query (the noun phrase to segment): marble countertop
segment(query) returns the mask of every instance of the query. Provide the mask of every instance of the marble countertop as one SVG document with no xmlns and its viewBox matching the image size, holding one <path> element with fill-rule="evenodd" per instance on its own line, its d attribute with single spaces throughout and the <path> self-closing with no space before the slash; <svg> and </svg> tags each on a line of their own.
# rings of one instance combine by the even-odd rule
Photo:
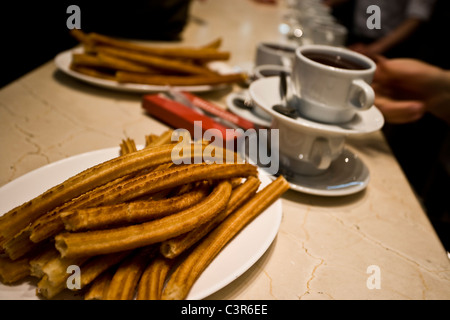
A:
<svg viewBox="0 0 450 320">
<path fill-rule="evenodd" d="M 329 198 L 289 191 L 282 197 L 283 217 L 279 233 L 265 254 L 246 273 L 208 298 L 215 299 L 450 299 L 450 260 L 381 132 L 348 139 L 347 147 L 365 163 L 371 172 L 371 180 L 366 190 L 350 196 Z M 54 63 L 50 61 L 2 89 L 0 93 L 0 138 L 2 149 L 0 160 L 0 187 L 26 173 L 58 160 L 89 151 L 118 146 L 123 138 L 128 137 L 143 145 L 145 135 L 152 133 L 159 134 L 169 128 L 147 115 L 141 107 L 141 95 L 98 88 L 71 78 L 56 70 Z M 220 36 L 223 40 L 223 48 L 232 52 L 230 65 L 244 67 L 253 60 L 257 42 L 263 41 L 283 41 L 276 28 L 284 7 L 260 4 L 245 0 L 194 2 L 191 11 L 192 17 L 183 35 L 183 44 L 200 45 Z M 229 90 L 201 94 L 205 98 L 225 107 L 225 98 Z"/>
</svg>

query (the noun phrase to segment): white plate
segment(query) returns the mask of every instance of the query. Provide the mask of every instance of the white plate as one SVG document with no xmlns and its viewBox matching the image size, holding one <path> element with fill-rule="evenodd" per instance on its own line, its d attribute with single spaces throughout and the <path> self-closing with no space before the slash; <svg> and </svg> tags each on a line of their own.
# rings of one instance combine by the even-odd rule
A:
<svg viewBox="0 0 450 320">
<path fill-rule="evenodd" d="M 270 127 L 271 121 L 259 116 L 258 114 L 250 110 L 243 109 L 238 107 L 233 103 L 233 99 L 238 98 L 244 99 L 249 98 L 248 93 L 244 92 L 242 93 L 230 93 L 226 98 L 226 102 L 227 106 L 231 112 L 257 125 L 265 127 Z"/>
<path fill-rule="evenodd" d="M 279 77 L 270 77 L 257 80 L 250 85 L 249 92 L 253 101 L 259 106 L 274 117 L 281 117 L 288 122 L 314 131 L 318 131 L 323 133 L 338 134 L 349 136 L 366 134 L 378 131 L 384 126 L 384 118 L 381 112 L 374 106 L 368 110 L 358 112 L 352 120 L 343 124 L 327 124 L 313 121 L 303 118 L 292 119 L 280 114 L 272 109 L 273 106 L 281 102 L 279 91 Z"/>
<path fill-rule="evenodd" d="M 283 175 L 289 183 L 291 189 L 295 191 L 313 195 L 329 197 L 335 197 L 352 195 L 362 191 L 367 187 L 370 181 L 370 171 L 360 158 L 347 149 L 344 149 L 343 153 L 337 159 L 333 161 L 331 165 L 325 172 L 315 176 L 307 176 L 298 174 L 283 166 L 281 161 L 278 175 Z M 256 158 L 254 159 L 245 154 L 245 149 L 242 149 L 240 154 L 252 164 L 259 165 Z M 250 136 L 249 144 L 257 144 L 256 139 L 256 135 Z M 260 150 L 261 154 L 268 154 L 266 150 Z M 268 175 L 272 180 L 277 178 L 272 175 Z M 267 144 L 258 144 L 261 148 Z M 262 166 L 260 170 L 265 170 Z"/>
<path fill-rule="evenodd" d="M 168 91 L 168 86 L 163 86 L 129 83 L 119 83 L 115 81 L 104 79 L 94 77 L 77 72 L 71 69 L 70 68 L 73 53 L 83 53 L 83 48 L 77 48 L 62 52 L 55 57 L 54 61 L 58 69 L 70 76 L 93 85 L 113 90 L 139 93 L 154 92 L 161 92 Z M 218 85 L 181 86 L 173 87 L 179 90 L 190 92 L 204 92 L 222 89 L 227 87 L 226 83 Z M 232 71 L 226 63 L 220 62 L 214 62 L 210 64 L 210 68 L 224 74 L 231 73 Z"/>
<path fill-rule="evenodd" d="M 187 298 L 192 300 L 203 299 L 224 287 L 240 276 L 252 266 L 267 250 L 277 235 L 282 216 L 282 209 L 281 200 L 278 200 L 244 229 L 227 245 L 202 274 L 193 287 Z M 77 155 L 45 166 L 31 172 L 19 178 L 0 188 L 0 213 L 4 214 L 15 207 L 39 195 L 48 189 L 64 181 L 68 178 L 90 167 L 118 156 L 120 148 L 109 148 Z M 30 280 L 11 286 L 0 284 L 0 300 L 37 299 L 34 282 Z M 261 188 L 272 182 L 268 176 L 260 170 L 260 178 L 262 182 Z"/>
<path fill-rule="evenodd" d="M 349 150 L 345 149 L 338 159 L 333 162 L 328 170 L 322 174 L 317 176 L 304 176 L 286 171 L 284 175 L 288 181 L 292 190 L 308 194 L 320 196 L 333 197 L 346 196 L 358 193 L 364 190 L 368 185 L 370 181 L 370 174 L 368 169 L 358 156 L 354 154 Z M 283 167 L 281 170 L 283 174 Z"/>
</svg>

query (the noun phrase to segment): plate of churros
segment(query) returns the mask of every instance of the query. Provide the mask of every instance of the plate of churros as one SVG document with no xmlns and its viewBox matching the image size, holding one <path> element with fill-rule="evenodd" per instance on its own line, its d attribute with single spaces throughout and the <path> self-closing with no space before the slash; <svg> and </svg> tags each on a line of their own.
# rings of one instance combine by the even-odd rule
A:
<svg viewBox="0 0 450 320">
<path fill-rule="evenodd" d="M 157 300 L 203 299 L 223 288 L 239 277 L 263 256 L 277 235 L 282 218 L 281 195 L 290 188 L 283 176 L 273 181 L 255 166 L 247 163 L 186 163 L 206 150 L 206 144 L 184 146 L 182 153 L 175 144 L 160 143 L 170 135 L 164 135 L 148 138 L 145 146 L 135 146 L 134 141 L 124 140 L 120 146 L 81 154 L 44 166 L 21 177 L 0 188 L 0 245 L 0 299 L 26 299 Z M 193 152 L 189 156 L 186 152 L 187 148 Z"/>
<path fill-rule="evenodd" d="M 203 92 L 221 89 L 231 84 L 243 82 L 248 78 L 245 72 L 235 73 L 226 62 L 230 57 L 230 52 L 220 50 L 222 40 L 218 39 L 199 47 L 176 46 L 166 47 L 144 44 L 93 33 L 86 34 L 79 30 L 73 29 L 72 34 L 80 43 L 79 47 L 62 52 L 55 57 L 54 62 L 59 70 L 79 80 L 98 86 L 115 90 L 141 93 L 150 92 L 167 91 L 169 87 L 174 87 L 180 90 L 190 92 Z"/>
</svg>

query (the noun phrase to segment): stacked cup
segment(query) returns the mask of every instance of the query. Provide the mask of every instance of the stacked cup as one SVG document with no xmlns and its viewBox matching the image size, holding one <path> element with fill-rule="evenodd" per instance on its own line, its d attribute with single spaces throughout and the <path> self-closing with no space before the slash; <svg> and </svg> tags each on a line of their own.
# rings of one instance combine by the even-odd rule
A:
<svg viewBox="0 0 450 320">
<path fill-rule="evenodd" d="M 374 92 L 371 85 L 376 68 L 375 62 L 365 56 L 341 47 L 321 45 L 307 45 L 296 48 L 290 83 L 293 90 L 298 117 L 294 119 L 277 112 L 269 104 L 259 103 L 254 90 L 258 85 L 253 83 L 250 89 L 250 94 L 258 107 L 272 116 L 272 129 L 279 129 L 279 158 L 282 165 L 297 174 L 310 176 L 319 175 L 327 171 L 333 162 L 343 153 L 347 136 L 343 128 L 353 125 L 355 121 L 359 121 L 356 115 L 361 111 L 367 110 L 373 107 L 374 99 Z"/>
</svg>

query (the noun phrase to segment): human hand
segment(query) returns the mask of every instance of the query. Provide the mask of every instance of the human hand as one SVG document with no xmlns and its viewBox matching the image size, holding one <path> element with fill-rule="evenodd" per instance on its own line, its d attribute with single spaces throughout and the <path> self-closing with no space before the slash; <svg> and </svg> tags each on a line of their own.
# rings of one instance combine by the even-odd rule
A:
<svg viewBox="0 0 450 320">
<path fill-rule="evenodd" d="M 377 69 L 372 85 L 376 94 L 375 104 L 385 116 L 387 122 L 394 123 L 406 123 L 418 120 L 428 111 L 433 113 L 445 120 L 448 120 L 448 106 L 449 96 L 448 79 L 442 76 L 446 73 L 439 68 L 415 59 L 388 59 L 378 56 L 372 57 L 377 63 Z"/>
</svg>

